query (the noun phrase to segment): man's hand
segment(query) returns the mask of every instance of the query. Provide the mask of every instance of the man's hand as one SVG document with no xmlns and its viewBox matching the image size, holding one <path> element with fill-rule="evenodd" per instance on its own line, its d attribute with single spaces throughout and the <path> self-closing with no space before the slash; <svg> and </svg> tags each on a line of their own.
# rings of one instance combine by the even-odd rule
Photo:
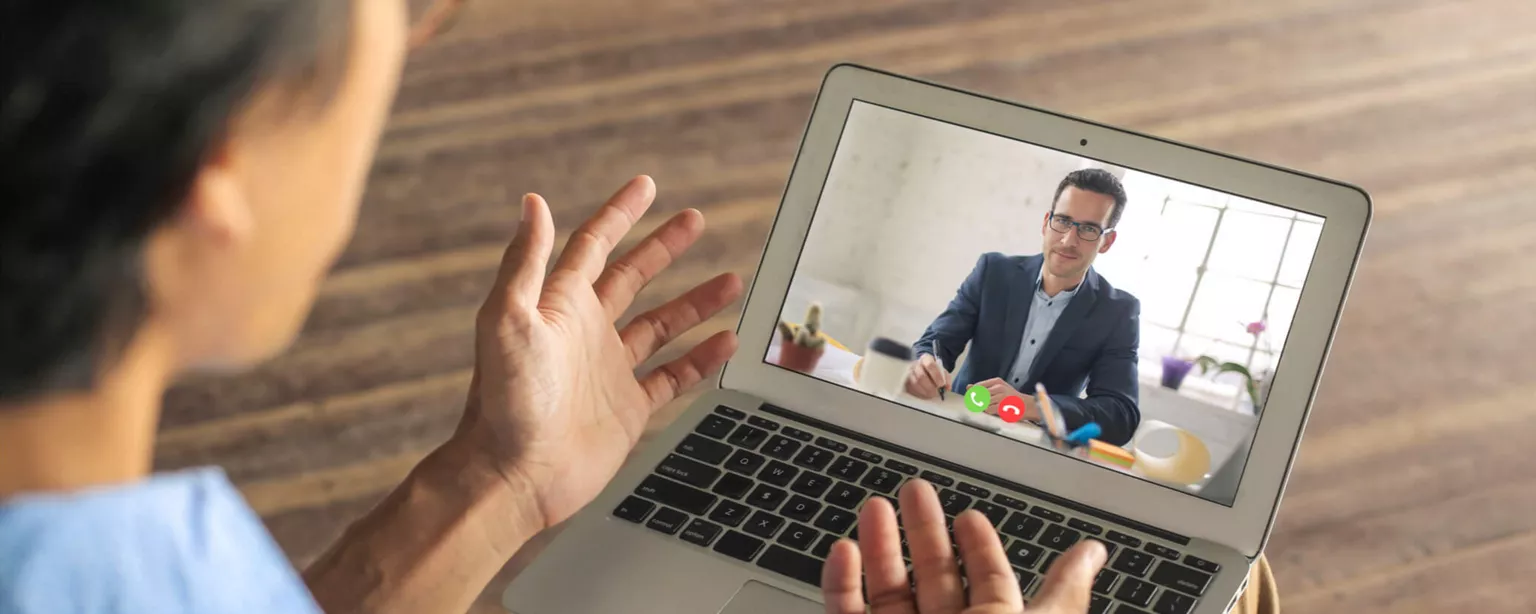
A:
<svg viewBox="0 0 1536 614">
<path fill-rule="evenodd" d="M 1091 586 L 1107 555 L 1103 545 L 1088 539 L 1067 551 L 1052 567 L 1028 610 L 1023 605 L 1022 592 L 995 530 L 983 514 L 971 509 L 954 518 L 954 532 L 969 585 L 968 596 L 952 551 L 944 514 L 932 485 L 915 478 L 901 489 L 901 525 L 905 527 L 910 550 L 915 591 L 909 588 L 908 571 L 902 557 L 901 541 L 895 514 L 887 501 L 877 496 L 864 505 L 859 521 L 859 543 L 844 539 L 834 545 L 823 571 L 822 588 L 827 614 L 863 614 L 867 609 L 861 590 L 861 571 L 868 580 L 869 614 L 1014 614 L 1027 611 L 1038 614 L 1081 614 L 1087 612 Z"/>
<path fill-rule="evenodd" d="M 610 253 L 653 202 L 656 187 L 649 177 L 638 177 L 621 188 L 595 215 L 575 230 L 550 273 L 544 273 L 556 238 L 550 212 L 541 196 L 524 197 L 522 223 L 504 258 L 495 288 L 482 308 L 477 321 L 476 364 L 465 415 L 454 437 L 466 440 L 518 492 L 530 496 L 529 511 L 545 528 L 563 521 L 593 499 L 611 479 L 639 438 L 653 412 L 720 366 L 733 354 L 737 341 L 732 331 L 720 331 L 689 350 L 686 354 L 647 373 L 637 374 L 635 369 L 667 343 L 723 309 L 742 294 L 742 281 L 733 274 L 722 274 L 617 328 L 616 321 L 650 280 L 693 244 L 705 228 L 702 214 L 692 209 L 677 213 L 627 253 L 607 264 Z"/>
<path fill-rule="evenodd" d="M 939 389 L 949 386 L 948 375 L 932 354 L 925 353 L 920 355 L 909 367 L 907 376 L 905 380 L 905 388 L 908 394 L 921 399 L 933 399 L 937 397 Z"/>
<path fill-rule="evenodd" d="M 989 406 L 985 411 L 990 414 L 996 415 L 1001 401 L 1009 396 L 1016 396 L 1023 400 L 1025 410 L 1021 419 L 1030 421 L 1039 422 L 1043 420 L 1043 416 L 1039 410 L 1037 401 L 1032 394 L 1028 395 L 1021 393 L 1015 389 L 1002 378 L 993 378 L 977 383 L 988 390 L 991 401 Z"/>
</svg>

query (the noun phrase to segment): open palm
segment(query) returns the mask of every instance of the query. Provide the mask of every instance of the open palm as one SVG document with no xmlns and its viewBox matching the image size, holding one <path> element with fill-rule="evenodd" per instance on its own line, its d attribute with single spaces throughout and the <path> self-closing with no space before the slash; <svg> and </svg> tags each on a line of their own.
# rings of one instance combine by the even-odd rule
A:
<svg viewBox="0 0 1536 614">
<path fill-rule="evenodd" d="M 547 204 L 537 194 L 524 197 L 522 223 L 504 258 L 496 285 L 477 320 L 476 365 L 466 413 L 456 436 L 471 438 L 510 483 L 534 495 L 544 527 L 563 521 L 593 499 L 611 479 L 636 443 L 653 412 L 720 366 L 736 349 L 734 333 L 722 330 L 689 350 L 684 356 L 641 375 L 635 369 L 665 344 L 735 301 L 742 292 L 742 281 L 733 274 L 722 274 L 617 328 L 616 323 L 642 288 L 694 242 L 703 231 L 703 215 L 692 209 L 676 214 L 623 256 L 608 264 L 607 257 L 654 201 L 655 187 L 649 177 L 638 177 L 621 188 L 597 213 L 574 232 L 551 271 L 545 273 L 556 234 Z"/>
</svg>

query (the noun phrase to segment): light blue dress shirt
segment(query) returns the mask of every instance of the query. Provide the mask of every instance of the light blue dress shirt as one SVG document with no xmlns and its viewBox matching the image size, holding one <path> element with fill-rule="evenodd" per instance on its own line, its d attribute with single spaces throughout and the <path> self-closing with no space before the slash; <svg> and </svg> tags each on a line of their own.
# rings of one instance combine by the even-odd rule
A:
<svg viewBox="0 0 1536 614">
<path fill-rule="evenodd" d="M 139 483 L 70 493 L 26 495 L 0 501 L 0 614 L 320 614 L 320 610 L 293 568 L 235 488 L 218 468 L 160 474 Z"/>
<path fill-rule="evenodd" d="M 1036 288 L 1016 359 L 1009 377 L 1009 384 L 1026 396 L 1034 393 L 1024 389 L 1024 384 L 1029 381 L 1029 375 L 1035 359 L 1061 315 L 1067 307 L 1081 285 L 1059 293 L 1054 297 L 1048 296 L 1043 288 L 1043 264 L 1041 277 L 1037 277 Z"/>
</svg>

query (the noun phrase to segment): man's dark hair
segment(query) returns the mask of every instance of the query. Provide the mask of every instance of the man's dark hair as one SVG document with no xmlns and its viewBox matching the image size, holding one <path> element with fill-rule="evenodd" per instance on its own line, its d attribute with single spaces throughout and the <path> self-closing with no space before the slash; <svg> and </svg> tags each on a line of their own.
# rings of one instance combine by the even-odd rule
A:
<svg viewBox="0 0 1536 614">
<path fill-rule="evenodd" d="M 1068 186 L 1113 197 L 1114 203 L 1106 228 L 1114 228 L 1122 217 L 1128 198 L 1123 186 L 1119 179 L 1106 170 L 1098 168 L 1089 168 L 1074 171 L 1066 175 L 1058 185 L 1051 203 L 1053 213 L 1055 203 Z"/>
<path fill-rule="evenodd" d="M 257 91 L 271 85 L 318 100 L 329 100 L 349 37 L 351 2 L 332 0 L 26 0 L 5 2 L 0 11 L 0 403 L 48 392 L 87 389 L 116 359 L 141 323 L 147 304 L 140 260 L 145 239 L 179 209 L 205 157 L 217 146 Z"/>
</svg>

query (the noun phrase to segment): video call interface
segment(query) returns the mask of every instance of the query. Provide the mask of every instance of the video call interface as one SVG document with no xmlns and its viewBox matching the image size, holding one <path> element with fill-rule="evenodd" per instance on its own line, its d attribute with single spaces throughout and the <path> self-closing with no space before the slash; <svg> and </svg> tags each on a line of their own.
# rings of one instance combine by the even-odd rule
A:
<svg viewBox="0 0 1536 614">
<path fill-rule="evenodd" d="M 853 102 L 764 361 L 771 364 L 1213 501 L 1232 506 L 1241 472 L 1325 221 L 1320 217 L 857 100 Z"/>
</svg>

